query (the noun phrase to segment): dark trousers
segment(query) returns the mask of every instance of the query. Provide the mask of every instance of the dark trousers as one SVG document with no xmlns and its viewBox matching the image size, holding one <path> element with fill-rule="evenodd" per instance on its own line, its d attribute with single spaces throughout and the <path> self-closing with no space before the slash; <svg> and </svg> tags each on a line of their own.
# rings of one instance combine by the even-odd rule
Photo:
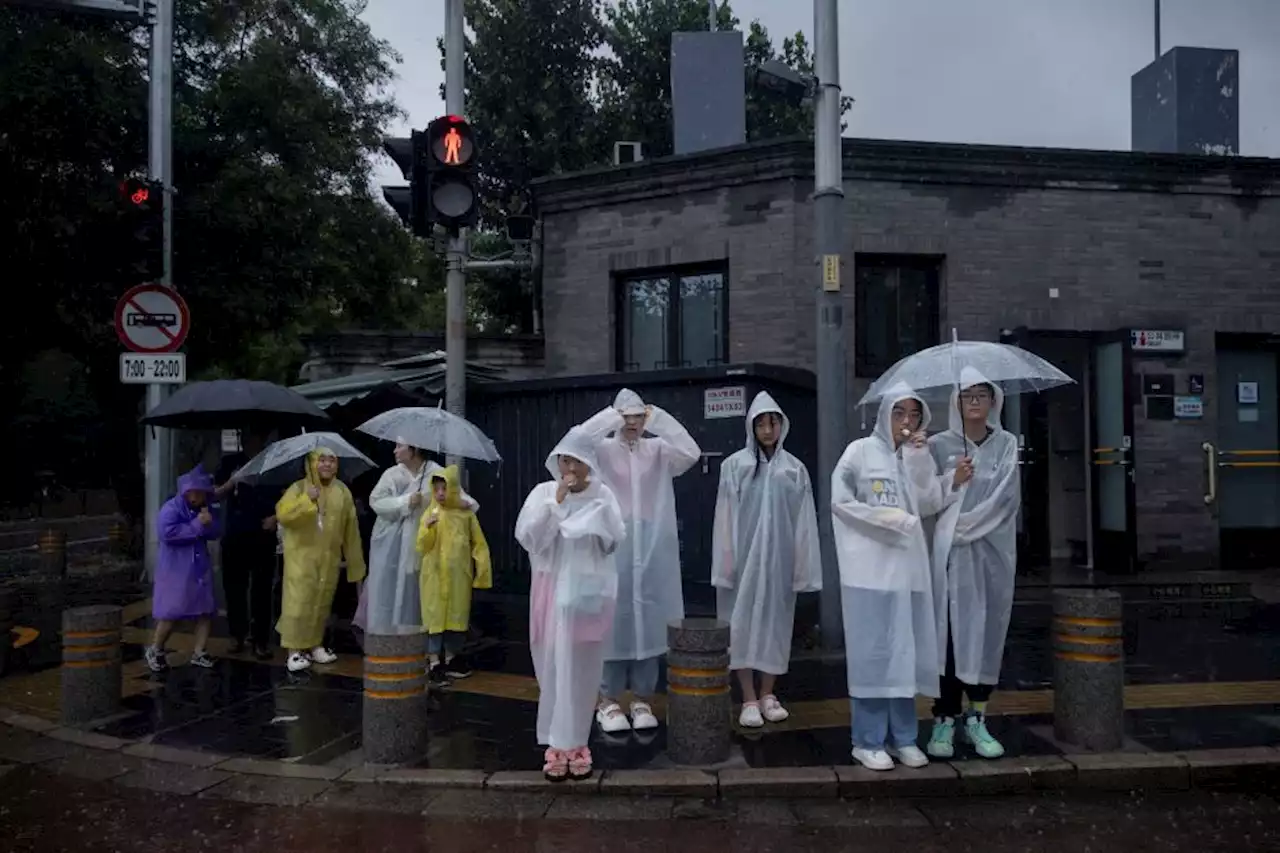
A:
<svg viewBox="0 0 1280 853">
<path fill-rule="evenodd" d="M 955 674 L 955 657 L 949 621 L 946 649 L 946 663 L 944 673 L 940 681 L 940 697 L 933 703 L 933 717 L 938 718 L 959 718 L 963 711 L 963 700 L 966 695 L 971 703 L 988 701 L 994 690 L 994 685 L 969 685 L 959 680 Z"/>
<path fill-rule="evenodd" d="M 273 627 L 273 592 L 276 570 L 276 537 L 274 532 L 257 531 L 227 535 L 222 541 L 222 568 L 229 632 L 232 637 L 239 640 L 251 639 L 256 646 L 269 646 Z"/>
</svg>

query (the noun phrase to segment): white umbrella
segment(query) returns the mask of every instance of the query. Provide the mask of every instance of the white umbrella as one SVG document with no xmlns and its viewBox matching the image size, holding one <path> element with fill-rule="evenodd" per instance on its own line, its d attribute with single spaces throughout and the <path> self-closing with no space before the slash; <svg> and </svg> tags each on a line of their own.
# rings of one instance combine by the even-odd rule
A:
<svg viewBox="0 0 1280 853">
<path fill-rule="evenodd" d="M 459 456 L 493 463 L 501 459 L 492 440 L 472 423 L 439 407 L 404 407 L 387 411 L 374 417 L 356 428 L 360 431 L 384 440 L 398 442 L 447 456 Z"/>
<path fill-rule="evenodd" d="M 339 476 L 345 479 L 351 479 L 375 467 L 375 463 L 339 435 L 331 432 L 312 432 L 279 440 L 269 445 L 233 474 L 233 479 L 250 483 L 271 483 L 301 479 L 305 472 L 298 463 L 313 450 L 323 447 L 333 451 L 339 461 Z"/>
</svg>

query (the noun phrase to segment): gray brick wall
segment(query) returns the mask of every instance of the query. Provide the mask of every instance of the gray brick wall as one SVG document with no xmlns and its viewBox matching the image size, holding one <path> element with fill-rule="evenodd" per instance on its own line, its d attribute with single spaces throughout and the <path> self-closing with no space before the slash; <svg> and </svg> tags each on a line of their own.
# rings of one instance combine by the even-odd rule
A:
<svg viewBox="0 0 1280 853">
<path fill-rule="evenodd" d="M 1002 329 L 1105 331 L 1129 327 L 1186 329 L 1187 354 L 1176 358 L 1135 358 L 1135 371 L 1173 372 L 1181 389 L 1189 372 L 1205 374 L 1204 417 L 1201 421 L 1150 422 L 1134 411 L 1139 554 L 1193 565 L 1209 563 L 1217 549 L 1217 521 L 1204 505 L 1203 442 L 1216 436 L 1215 332 L 1280 332 L 1280 164 L 1251 163 L 1243 177 L 1206 158 L 1136 159 L 1139 155 L 1057 152 L 1068 166 L 1045 165 L 1055 152 L 1019 153 L 1015 169 L 976 171 L 984 158 L 1010 158 L 1009 150 L 974 148 L 976 164 L 932 166 L 916 147 L 903 146 L 871 167 L 846 158 L 846 324 L 853 353 L 853 256 L 859 252 L 944 255 L 942 327 L 966 338 L 996 340 Z M 731 360 L 769 362 L 813 369 L 816 273 L 812 244 L 811 177 L 782 167 L 782 158 L 762 149 L 738 173 L 701 177 L 658 164 L 651 179 L 640 166 L 573 185 L 543 187 L 546 250 L 543 280 L 547 369 L 552 375 L 613 371 L 615 339 L 613 273 L 649 267 L 727 259 L 729 264 L 729 328 Z M 937 159 L 968 157 L 958 146 L 939 147 Z M 866 381 L 855 381 L 850 391 L 860 393 Z M 790 156 L 803 160 L 804 149 L 793 148 Z"/>
</svg>

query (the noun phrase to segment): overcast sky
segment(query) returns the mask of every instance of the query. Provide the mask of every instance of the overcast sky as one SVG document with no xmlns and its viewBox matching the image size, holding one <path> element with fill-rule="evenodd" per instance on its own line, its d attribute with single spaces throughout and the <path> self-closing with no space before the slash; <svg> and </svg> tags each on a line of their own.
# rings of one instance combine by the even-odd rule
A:
<svg viewBox="0 0 1280 853">
<path fill-rule="evenodd" d="M 845 135 L 880 138 L 1127 150 L 1130 132 L 1129 77 L 1153 59 L 1153 0 L 840 0 L 841 84 L 856 99 Z M 1162 0 L 1162 46 L 1233 48 L 1240 52 L 1241 154 L 1280 158 L 1280 0 Z M 436 42 L 444 27 L 444 0 L 369 0 L 365 18 L 376 35 L 390 42 L 404 58 L 395 92 L 409 119 L 393 130 L 421 127 L 445 111 L 438 92 L 442 79 Z M 736 15 L 745 23 L 758 18 L 777 42 L 798 29 L 813 37 L 812 3 L 807 0 L 730 0 Z M 403 183 L 398 169 L 383 158 L 378 165 L 379 182 Z"/>
</svg>

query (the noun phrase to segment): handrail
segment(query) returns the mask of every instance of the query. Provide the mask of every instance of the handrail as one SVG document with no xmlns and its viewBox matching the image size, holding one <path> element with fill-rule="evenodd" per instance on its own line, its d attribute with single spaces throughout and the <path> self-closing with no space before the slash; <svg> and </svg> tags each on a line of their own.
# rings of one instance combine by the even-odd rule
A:
<svg viewBox="0 0 1280 853">
<path fill-rule="evenodd" d="M 1271 456 L 1280 455 L 1280 449 L 1245 449 L 1243 450 L 1221 450 L 1216 452 L 1222 456 Z"/>
<path fill-rule="evenodd" d="M 1203 442 L 1202 449 L 1206 456 L 1207 482 L 1208 490 L 1202 498 L 1206 506 L 1212 504 L 1216 501 L 1217 493 L 1217 449 L 1211 442 Z"/>
</svg>

